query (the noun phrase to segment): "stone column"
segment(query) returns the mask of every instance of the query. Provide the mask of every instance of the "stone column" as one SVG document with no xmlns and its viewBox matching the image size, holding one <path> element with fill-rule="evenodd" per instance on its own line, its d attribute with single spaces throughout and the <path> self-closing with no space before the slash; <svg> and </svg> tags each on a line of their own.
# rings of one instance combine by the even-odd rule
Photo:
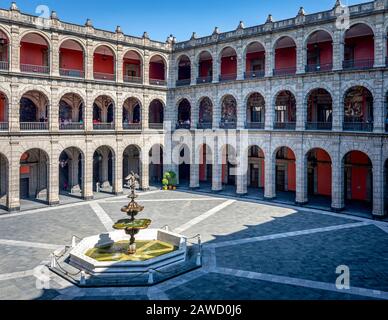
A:
<svg viewBox="0 0 388 320">
<path fill-rule="evenodd" d="M 149 190 L 149 158 L 148 147 L 144 146 L 142 151 L 141 154 L 141 173 L 140 182 L 141 188 L 144 192 L 145 191 Z"/>
<path fill-rule="evenodd" d="M 198 124 L 199 120 L 199 105 L 198 98 L 196 94 L 194 94 L 193 98 L 194 98 L 191 105 L 191 129 L 197 129 Z"/>
<path fill-rule="evenodd" d="M 213 66 L 212 64 L 213 70 L 213 83 L 218 83 L 219 81 L 219 77 L 221 73 L 220 71 L 221 65 L 218 53 L 216 49 L 212 52 L 213 60 Z"/>
<path fill-rule="evenodd" d="M 11 97 L 8 97 L 8 112 L 9 130 L 11 133 L 15 133 L 20 132 L 20 102 L 19 89 L 19 85 L 15 84 L 10 84 L 11 90 Z"/>
<path fill-rule="evenodd" d="M 150 103 L 148 94 L 144 94 L 143 96 L 142 107 L 142 120 L 141 118 L 142 124 L 142 130 L 148 130 L 149 128 L 149 107 Z"/>
<path fill-rule="evenodd" d="M 212 190 L 213 192 L 217 192 L 222 191 L 222 151 L 219 147 L 218 139 L 219 138 L 215 137 L 215 141 L 213 155 L 212 176 Z"/>
<path fill-rule="evenodd" d="M 245 135 L 241 134 L 239 138 L 239 142 L 237 146 L 237 151 L 238 163 L 236 181 L 237 186 L 236 191 L 237 194 L 241 196 L 241 195 L 245 195 L 249 192 L 247 192 L 248 168 L 248 154 L 247 143 L 241 138 Z"/>
<path fill-rule="evenodd" d="M 305 73 L 305 64 L 307 60 L 306 53 L 306 48 L 304 47 L 303 38 L 303 34 L 299 34 L 297 40 L 296 39 L 296 44 L 297 48 L 296 49 L 297 53 L 296 64 L 296 72 L 297 74 L 301 74 Z"/>
<path fill-rule="evenodd" d="M 374 146 L 377 152 L 373 164 L 373 215 L 377 217 L 381 217 L 385 215 L 384 192 L 384 166 L 381 149 L 382 145 L 378 146 Z"/>
<path fill-rule="evenodd" d="M 333 40 L 333 69 L 334 71 L 338 71 L 343 69 L 344 51 L 344 47 L 343 32 L 342 30 L 336 29 L 334 33 Z"/>
<path fill-rule="evenodd" d="M 243 49 L 240 44 L 237 48 L 237 80 L 244 80 L 244 70 L 245 72 L 244 66 L 244 62 L 245 58 L 243 54 Z"/>
<path fill-rule="evenodd" d="M 304 84 L 303 83 L 303 79 L 298 79 L 296 97 L 296 130 L 299 131 L 303 131 L 305 130 L 305 126 L 307 110 L 307 106 L 304 100 L 303 91 Z"/>
<path fill-rule="evenodd" d="M 383 20 L 376 23 L 375 28 L 375 33 L 374 37 L 375 41 L 374 40 L 375 46 L 375 52 L 374 67 L 385 67 L 386 63 L 385 58 L 385 54 L 387 46 L 386 37 L 386 31 L 384 27 L 384 20 Z M 380 17 L 376 19 L 383 19 L 383 16 Z"/>
<path fill-rule="evenodd" d="M 8 173 L 8 190 L 7 207 L 9 212 L 16 212 L 20 210 L 20 155 L 17 149 L 19 143 L 10 142 L 11 149 L 10 156 L 8 166 L 9 166 Z"/>
<path fill-rule="evenodd" d="M 247 111 L 246 109 L 247 107 L 244 101 L 244 98 L 242 92 L 243 92 L 242 88 L 242 84 L 238 84 L 239 87 L 241 87 L 239 91 L 240 93 L 238 97 L 237 98 L 237 128 L 240 129 L 245 129 L 245 127 L 247 120 Z"/>
<path fill-rule="evenodd" d="M 70 160 L 68 164 L 69 170 L 69 183 L 70 191 L 71 193 L 80 192 L 81 190 L 78 179 L 79 173 L 79 153 L 78 151 L 74 151 L 72 155 L 72 159 Z"/>
<path fill-rule="evenodd" d="M 60 204 L 59 203 L 59 161 L 58 163 L 59 156 L 58 152 L 56 150 L 58 143 L 58 141 L 53 141 L 52 144 L 52 152 L 48 165 L 49 166 L 48 171 L 48 186 L 47 190 L 48 194 L 48 204 L 52 206 Z"/>
<path fill-rule="evenodd" d="M 111 186 L 109 180 L 109 152 L 104 150 L 104 151 L 101 152 L 102 159 L 100 163 L 100 179 L 101 187 L 106 188 L 112 187 Z M 114 163 L 114 157 L 112 160 L 112 163 Z M 112 171 L 114 174 L 113 170 Z"/>
<path fill-rule="evenodd" d="M 196 85 L 196 80 L 198 77 L 198 65 L 196 60 L 195 59 L 195 55 L 191 55 L 190 57 L 191 65 L 191 86 Z"/>
<path fill-rule="evenodd" d="M 192 145 L 193 147 L 190 154 L 191 155 L 190 174 L 190 188 L 192 189 L 196 189 L 200 187 L 199 178 L 199 169 L 200 157 L 200 153 L 195 150 L 194 136 Z"/>
<path fill-rule="evenodd" d="M 343 94 L 341 88 L 341 81 L 339 75 L 334 75 L 333 78 L 333 92 L 334 96 L 332 97 L 333 109 L 333 113 L 332 117 L 333 121 L 333 131 L 340 132 L 342 131 L 343 127 L 344 113 Z"/>
<path fill-rule="evenodd" d="M 85 76 L 87 80 L 93 80 L 94 78 L 94 72 L 93 68 L 94 64 L 94 53 L 93 48 L 94 44 L 93 40 L 89 39 L 87 39 L 86 43 L 85 62 Z"/>
<path fill-rule="evenodd" d="M 220 127 L 221 117 L 221 103 L 222 105 L 221 96 L 220 98 L 217 94 L 215 97 L 215 99 L 213 102 L 213 129 L 219 128 Z"/>
<path fill-rule="evenodd" d="M 50 74 L 53 76 L 58 76 L 60 75 L 59 70 L 60 66 L 59 51 L 59 38 L 57 33 L 52 33 L 51 36 L 51 43 L 49 60 L 51 61 L 51 65 L 49 61 L 50 69 Z"/>
<path fill-rule="evenodd" d="M 385 93 L 384 85 L 384 81 L 380 78 L 379 80 L 375 80 L 374 83 L 374 88 L 376 93 L 377 93 L 374 97 L 373 103 L 374 123 L 374 132 L 379 134 L 384 133 L 385 133 L 385 127 L 386 107 L 387 109 L 385 98 L 386 100 Z"/>
<path fill-rule="evenodd" d="M 265 57 L 265 76 L 268 77 L 272 77 L 273 75 L 273 70 L 275 66 L 275 53 L 273 49 L 273 46 L 271 36 L 267 36 L 267 37 L 265 40 L 265 52 L 266 50 Z"/>
<path fill-rule="evenodd" d="M 10 43 L 9 52 L 10 57 L 9 58 L 10 64 L 10 68 L 9 68 L 11 72 L 20 72 L 20 52 L 19 31 L 19 27 L 12 24 L 11 29 L 11 38 L 9 39 Z"/>
<path fill-rule="evenodd" d="M 84 169 L 83 178 L 83 187 L 82 185 L 83 192 L 83 196 L 84 200 L 91 200 L 94 198 L 93 187 L 93 158 L 94 152 L 92 142 L 90 138 L 86 140 L 86 145 L 85 158 L 82 159 L 82 164 Z"/>
<path fill-rule="evenodd" d="M 144 53 L 144 57 L 143 74 L 143 84 L 145 85 L 149 85 L 149 68 L 150 58 L 150 54 L 148 50 L 145 50 Z"/>
<path fill-rule="evenodd" d="M 122 148 L 118 147 L 115 151 L 115 155 L 112 160 L 113 168 L 113 193 L 116 195 L 122 195 L 123 193 L 123 152 Z M 118 143 L 120 147 L 121 143 Z"/>
<path fill-rule="evenodd" d="M 121 45 L 117 45 L 116 60 L 115 66 L 115 70 L 116 82 L 119 83 L 123 83 L 124 81 L 123 75 L 124 77 L 123 70 L 123 57 L 124 59 L 123 46 Z"/>
<path fill-rule="evenodd" d="M 275 175 L 276 167 L 276 161 L 275 157 L 272 153 L 271 150 L 267 150 L 265 160 L 265 187 L 264 198 L 268 200 L 271 200 L 276 198 L 276 173 Z"/>
<path fill-rule="evenodd" d="M 123 130 L 123 107 L 124 103 L 123 98 L 123 93 L 118 91 L 117 92 L 116 99 L 116 103 L 117 103 L 114 107 L 114 116 L 115 128 L 116 132 L 119 132 Z"/>
<path fill-rule="evenodd" d="M 273 128 L 275 117 L 275 112 L 273 102 L 273 98 L 271 87 L 271 80 L 267 79 L 265 85 L 265 130 L 271 131 Z"/>
<path fill-rule="evenodd" d="M 60 98 L 58 92 L 58 87 L 52 85 L 51 90 L 51 100 L 49 106 L 49 127 L 51 132 L 55 133 L 59 131 L 59 100 Z"/>
<path fill-rule="evenodd" d="M 93 96 L 93 90 L 87 89 L 86 92 L 86 98 L 84 110 L 84 118 L 85 128 L 86 132 L 92 132 L 93 130 L 93 103 L 94 105 Z"/>
<path fill-rule="evenodd" d="M 296 155 L 296 203 L 299 205 L 304 205 L 308 203 L 308 199 L 307 178 L 307 162 L 305 157 L 304 156 L 303 151 L 303 147 L 304 146 L 300 145 Z"/>
<path fill-rule="evenodd" d="M 340 143 L 338 142 L 333 146 L 332 163 L 332 204 L 331 206 L 333 211 L 338 212 L 344 209 L 345 205 L 344 192 L 344 171 L 343 162 L 340 156 Z"/>
</svg>

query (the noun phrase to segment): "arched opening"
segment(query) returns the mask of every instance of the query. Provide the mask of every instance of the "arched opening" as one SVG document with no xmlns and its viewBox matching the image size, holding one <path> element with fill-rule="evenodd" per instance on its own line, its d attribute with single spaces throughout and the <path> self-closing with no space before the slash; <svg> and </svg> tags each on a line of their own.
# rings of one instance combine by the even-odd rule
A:
<svg viewBox="0 0 388 320">
<path fill-rule="evenodd" d="M 93 130 L 115 130 L 114 115 L 114 103 L 113 99 L 106 95 L 102 95 L 97 98 L 94 102 L 93 107 Z"/>
<path fill-rule="evenodd" d="M 20 101 L 20 128 L 22 131 L 41 130 L 48 130 L 48 122 L 49 116 L 48 111 L 49 101 L 46 96 L 42 93 L 38 91 L 29 91 L 23 95 Z"/>
<path fill-rule="evenodd" d="M 260 78 L 265 76 L 265 48 L 261 43 L 257 42 L 252 42 L 254 43 L 249 44 L 246 50 L 246 62 L 245 79 L 249 79 Z"/>
<path fill-rule="evenodd" d="M 220 77 L 219 81 L 232 81 L 237 79 L 237 54 L 235 50 L 231 47 L 227 47 L 222 50 L 220 59 L 221 67 L 220 73 Z"/>
<path fill-rule="evenodd" d="M 284 36 L 277 40 L 274 48 L 275 54 L 275 68 L 273 72 L 275 76 L 289 75 L 293 75 L 296 73 L 297 59 L 297 48 L 294 40 L 288 36 Z"/>
<path fill-rule="evenodd" d="M 0 70 L 9 70 L 9 40 L 7 36 L 4 32 L 0 30 Z"/>
<path fill-rule="evenodd" d="M 374 127 L 374 122 L 373 109 L 374 101 L 372 93 L 364 87 L 360 86 L 355 86 L 346 91 L 344 99 L 344 117 L 343 130 L 348 131 L 361 131 L 372 132 Z"/>
<path fill-rule="evenodd" d="M 221 113 L 221 121 L 220 128 L 227 129 L 236 129 L 237 127 L 237 102 L 235 98 L 231 95 L 228 95 L 223 98 L 222 102 Z"/>
<path fill-rule="evenodd" d="M 180 150 L 179 155 L 179 185 L 184 186 L 189 186 L 190 182 L 190 176 L 191 154 L 190 150 L 187 145 L 183 145 Z"/>
<path fill-rule="evenodd" d="M 248 183 L 249 193 L 256 195 L 260 195 L 262 199 L 264 197 L 265 175 L 265 158 L 263 150 L 259 146 L 254 145 L 249 147 L 248 152 Z"/>
<path fill-rule="evenodd" d="M 80 78 L 84 78 L 85 74 L 84 69 L 84 52 L 83 48 L 77 41 L 71 40 L 65 40 L 61 45 L 59 51 L 59 67 L 60 75 L 63 76 L 73 77 Z"/>
<path fill-rule="evenodd" d="M 252 93 L 249 97 L 247 101 L 247 128 L 250 129 L 264 129 L 265 125 L 265 101 L 263 96 L 259 93 Z"/>
<path fill-rule="evenodd" d="M 110 47 L 102 45 L 95 49 L 94 54 L 93 69 L 94 75 L 94 79 L 97 80 L 115 81 L 115 57 L 114 53 Z"/>
<path fill-rule="evenodd" d="M 163 152 L 163 147 L 160 145 L 155 145 L 150 149 L 149 154 L 149 185 L 160 187 L 162 181 L 163 175 L 163 159 L 164 161 Z"/>
<path fill-rule="evenodd" d="M 190 129 L 191 127 L 191 106 L 190 102 L 186 99 L 184 99 L 179 103 L 178 108 L 178 120 L 176 128 L 179 129 Z"/>
<path fill-rule="evenodd" d="M 123 62 L 123 72 L 124 82 L 135 83 L 142 83 L 142 60 L 140 55 L 136 51 L 130 50 L 124 55 Z"/>
<path fill-rule="evenodd" d="M 344 56 L 343 69 L 365 69 L 372 68 L 374 64 L 375 47 L 374 42 L 374 35 L 373 31 L 369 26 L 365 24 L 360 23 L 354 25 L 349 29 L 345 32 L 344 47 Z"/>
<path fill-rule="evenodd" d="M 278 93 L 275 103 L 275 118 L 274 129 L 283 130 L 296 130 L 296 101 L 295 97 L 291 91 L 285 90 Z"/>
<path fill-rule="evenodd" d="M 99 193 L 113 193 L 113 184 L 114 178 L 113 176 L 114 172 L 114 156 L 113 152 L 110 147 L 106 146 L 101 146 L 94 152 L 93 159 L 93 188 L 94 192 Z"/>
<path fill-rule="evenodd" d="M 199 107 L 199 116 L 198 129 L 211 129 L 213 125 L 213 106 L 212 102 L 209 97 L 205 97 L 201 99 Z"/>
<path fill-rule="evenodd" d="M 178 78 L 176 84 L 176 86 L 181 86 L 190 85 L 191 81 L 191 62 L 188 56 L 184 55 L 179 58 L 178 63 Z"/>
<path fill-rule="evenodd" d="M 21 72 L 31 73 L 50 74 L 50 68 L 49 45 L 44 37 L 36 33 L 27 33 L 22 39 L 20 45 L 20 68 Z"/>
<path fill-rule="evenodd" d="M 9 129 L 8 118 L 8 99 L 6 95 L 4 93 L 0 92 L 0 131 L 6 131 Z"/>
<path fill-rule="evenodd" d="M 198 63 L 198 73 L 197 84 L 206 83 L 211 83 L 213 80 L 213 59 L 211 54 L 207 51 L 204 51 L 200 53 Z"/>
<path fill-rule="evenodd" d="M 49 158 L 46 152 L 40 149 L 31 149 L 23 154 L 20 159 L 20 193 L 21 205 L 23 206 L 24 200 L 48 203 L 48 176 L 49 178 L 48 168 Z"/>
<path fill-rule="evenodd" d="M 133 172 L 140 177 L 141 177 L 141 160 L 140 156 L 141 152 L 138 146 L 134 145 L 129 145 L 125 150 L 123 154 L 123 181 L 124 187 L 128 188 L 131 186 L 127 185 L 127 182 L 126 178 Z"/>
<path fill-rule="evenodd" d="M 310 35 L 307 41 L 307 59 L 306 72 L 332 71 L 333 66 L 333 41 L 331 36 L 327 31 L 319 30 Z"/>
<path fill-rule="evenodd" d="M 155 55 L 150 59 L 149 68 L 149 83 L 152 85 L 157 85 L 164 86 L 167 84 L 166 81 L 166 67 L 164 59 L 160 56 L 159 55 Z"/>
<path fill-rule="evenodd" d="M 84 103 L 82 99 L 78 94 L 72 93 L 68 93 L 62 97 L 59 103 L 59 126 L 60 130 L 84 130 Z"/>
<path fill-rule="evenodd" d="M 308 152 L 306 157 L 307 161 L 307 188 L 309 203 L 315 204 L 329 208 L 331 207 L 332 191 L 332 163 L 330 155 L 326 151 L 322 149 L 316 148 L 318 149 L 313 149 Z"/>
<path fill-rule="evenodd" d="M 307 117 L 306 130 L 332 130 L 333 104 L 331 94 L 325 89 L 318 88 L 311 91 L 308 97 L 307 106 Z"/>
<path fill-rule="evenodd" d="M 84 163 L 83 155 L 82 151 L 74 147 L 70 147 L 62 152 L 59 158 L 59 191 L 61 195 L 74 197 L 78 198 L 82 198 L 83 196 L 84 185 L 83 181 L 84 169 L 83 165 Z"/>
<path fill-rule="evenodd" d="M 163 129 L 164 117 L 164 107 L 161 101 L 157 100 L 153 100 L 150 105 L 149 108 L 149 128 L 152 129 Z"/>
<path fill-rule="evenodd" d="M 126 130 L 140 130 L 142 129 L 141 120 L 141 105 L 138 99 L 132 97 L 127 99 L 124 103 L 123 108 L 123 129 Z"/>
<path fill-rule="evenodd" d="M 343 162 L 344 162 L 344 193 L 345 205 L 347 209 L 358 212 L 362 211 L 371 213 L 373 208 L 373 169 L 371 160 L 365 153 L 358 151 L 351 151 L 345 155 Z"/>
<path fill-rule="evenodd" d="M 224 187 L 224 188 L 229 189 L 233 188 L 233 190 L 235 189 L 237 182 L 237 155 L 236 150 L 233 146 L 229 145 L 225 145 L 222 149 L 222 183 Z"/>
<path fill-rule="evenodd" d="M 0 154 L 0 208 L 7 210 L 8 204 L 8 174 L 9 168 L 8 159 L 2 154 Z"/>
<path fill-rule="evenodd" d="M 212 185 L 213 169 L 213 157 L 211 148 L 206 144 L 204 144 L 200 147 L 199 151 L 200 153 L 199 174 L 199 179 L 200 187 L 203 188 L 203 187 L 211 189 Z"/>
<path fill-rule="evenodd" d="M 388 212 L 388 158 L 385 162 L 384 171 L 384 205 L 385 211 L 384 211 L 387 216 Z"/>
<path fill-rule="evenodd" d="M 275 177 L 276 189 L 276 197 L 284 199 L 291 201 L 295 201 L 296 191 L 296 158 L 294 152 L 290 148 L 286 147 L 281 147 L 276 153 L 276 173 Z"/>
</svg>

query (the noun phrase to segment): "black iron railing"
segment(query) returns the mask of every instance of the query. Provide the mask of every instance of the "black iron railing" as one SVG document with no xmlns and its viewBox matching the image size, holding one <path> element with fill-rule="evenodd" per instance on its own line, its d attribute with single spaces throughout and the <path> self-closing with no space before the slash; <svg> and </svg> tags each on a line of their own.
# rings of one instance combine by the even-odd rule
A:
<svg viewBox="0 0 388 320">
<path fill-rule="evenodd" d="M 372 122 L 344 122 L 343 125 L 343 131 L 354 131 L 369 132 L 373 132 L 374 127 L 374 123 Z"/>
<path fill-rule="evenodd" d="M 142 130 L 142 127 L 141 123 L 129 123 L 125 122 L 127 123 L 123 123 L 123 129 L 126 130 Z"/>
<path fill-rule="evenodd" d="M 244 75 L 244 79 L 250 79 L 263 78 L 265 75 L 265 71 L 263 70 L 259 70 L 261 71 L 255 71 L 245 72 Z"/>
<path fill-rule="evenodd" d="M 212 122 L 200 122 L 197 124 L 197 128 L 200 129 L 212 129 L 213 126 Z"/>
<path fill-rule="evenodd" d="M 233 121 L 221 121 L 220 124 L 220 128 L 223 129 L 236 129 L 237 127 L 237 122 Z"/>
<path fill-rule="evenodd" d="M 306 65 L 305 70 L 307 72 L 320 72 L 331 71 L 333 68 L 333 64 L 331 63 L 329 64 L 310 64 Z"/>
<path fill-rule="evenodd" d="M 9 124 L 6 122 L 0 122 L 0 131 L 8 131 L 9 128 Z"/>
<path fill-rule="evenodd" d="M 112 123 L 94 123 L 93 126 L 93 130 L 98 130 L 96 131 L 103 130 L 113 130 L 115 129 L 115 125 L 112 121 Z"/>
<path fill-rule="evenodd" d="M 213 77 L 211 76 L 207 76 L 205 77 L 198 77 L 197 80 L 197 84 L 207 83 L 211 83 L 213 79 Z"/>
<path fill-rule="evenodd" d="M 176 126 L 177 131 L 179 129 L 183 129 L 190 130 L 191 128 L 191 124 L 187 123 L 177 123 Z"/>
<path fill-rule="evenodd" d="M 306 130 L 324 130 L 328 131 L 332 130 L 332 122 L 306 122 Z"/>
<path fill-rule="evenodd" d="M 355 59 L 351 60 L 347 60 L 343 61 L 343 69 L 348 70 L 353 70 L 368 69 L 373 68 L 374 64 L 374 59 Z"/>
<path fill-rule="evenodd" d="M 275 122 L 274 125 L 274 129 L 277 130 L 295 130 L 296 128 L 296 122 Z"/>
<path fill-rule="evenodd" d="M 265 127 L 265 123 L 263 122 L 247 122 L 246 125 L 246 129 L 250 129 L 263 130 Z"/>
<path fill-rule="evenodd" d="M 219 81 L 222 82 L 229 81 L 233 81 L 237 79 L 237 74 L 221 74 L 219 77 Z"/>
<path fill-rule="evenodd" d="M 0 70 L 9 70 L 9 62 L 7 61 L 0 61 Z"/>
<path fill-rule="evenodd" d="M 164 86 L 168 85 L 167 84 L 166 80 L 154 79 L 150 79 L 149 81 L 150 85 Z"/>
<path fill-rule="evenodd" d="M 44 66 L 25 64 L 21 64 L 20 67 L 21 72 L 31 73 L 48 74 L 50 73 L 50 69 L 49 66 Z"/>
<path fill-rule="evenodd" d="M 94 72 L 94 79 L 97 80 L 114 81 L 115 81 L 115 74 L 103 73 L 98 72 Z"/>
<path fill-rule="evenodd" d="M 74 122 L 72 123 L 59 123 L 59 129 L 62 130 L 84 130 L 84 123 L 80 122 Z"/>
<path fill-rule="evenodd" d="M 273 75 L 276 76 L 293 75 L 297 74 L 296 73 L 296 67 L 290 67 L 286 68 L 282 68 L 274 69 L 273 71 Z"/>
<path fill-rule="evenodd" d="M 149 129 L 159 130 L 163 130 L 164 128 L 164 123 L 149 123 Z"/>
<path fill-rule="evenodd" d="M 130 83 L 141 83 L 143 82 L 142 77 L 130 76 L 124 76 L 123 80 L 125 81 L 123 82 Z"/>
<path fill-rule="evenodd" d="M 185 86 L 189 86 L 191 83 L 191 79 L 184 79 L 182 80 L 177 80 L 176 82 L 176 86 L 178 87 Z"/>
<path fill-rule="evenodd" d="M 61 68 L 59 71 L 61 76 L 71 77 L 78 78 L 84 78 L 85 76 L 85 75 L 84 71 L 80 70 L 65 69 Z"/>
<path fill-rule="evenodd" d="M 44 131 L 49 129 L 49 124 L 46 122 L 20 122 L 20 130 L 25 131 Z"/>
</svg>

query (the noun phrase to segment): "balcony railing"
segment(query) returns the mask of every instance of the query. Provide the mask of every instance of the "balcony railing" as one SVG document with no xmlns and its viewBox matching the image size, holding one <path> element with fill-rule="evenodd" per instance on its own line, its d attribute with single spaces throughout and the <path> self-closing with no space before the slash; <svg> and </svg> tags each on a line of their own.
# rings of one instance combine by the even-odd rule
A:
<svg viewBox="0 0 388 320">
<path fill-rule="evenodd" d="M 274 129 L 277 130 L 295 130 L 296 128 L 296 122 L 275 122 L 274 125 Z"/>
<path fill-rule="evenodd" d="M 352 131 L 369 132 L 373 132 L 374 127 L 374 123 L 372 122 L 366 123 L 368 122 L 344 122 L 343 125 L 343 131 Z"/>
<path fill-rule="evenodd" d="M 212 83 L 213 79 L 213 77 L 211 76 L 207 76 L 205 77 L 198 77 L 197 80 L 197 84 L 208 83 Z"/>
<path fill-rule="evenodd" d="M 263 78 L 265 75 L 265 71 L 263 70 L 259 70 L 261 71 L 257 71 L 245 72 L 244 75 L 244 79 L 250 79 Z"/>
<path fill-rule="evenodd" d="M 297 74 L 296 73 L 296 67 L 287 67 L 289 68 L 284 68 L 274 69 L 273 71 L 273 75 L 276 76 L 293 75 Z"/>
<path fill-rule="evenodd" d="M 236 129 L 237 127 L 237 122 L 233 121 L 227 121 L 229 122 L 223 121 L 221 121 L 220 124 L 220 128 L 223 129 Z"/>
<path fill-rule="evenodd" d="M 265 127 L 265 123 L 263 122 L 247 122 L 246 125 L 246 129 L 252 129 L 263 130 Z"/>
<path fill-rule="evenodd" d="M 182 80 L 178 80 L 176 81 L 176 85 L 177 87 L 184 86 L 189 86 L 191 83 L 191 79 L 184 79 Z"/>
<path fill-rule="evenodd" d="M 82 70 L 65 69 L 61 68 L 60 70 L 60 74 L 61 76 L 77 78 L 84 78 L 85 76 L 85 72 Z"/>
<path fill-rule="evenodd" d="M 204 130 L 205 129 L 212 129 L 213 125 L 212 122 L 200 122 L 197 124 L 197 128 L 200 129 Z"/>
<path fill-rule="evenodd" d="M 143 81 L 142 77 L 130 76 L 124 76 L 124 82 L 129 83 L 139 83 L 139 84 L 143 83 Z"/>
<path fill-rule="evenodd" d="M 179 123 L 179 121 L 176 125 L 176 128 L 177 130 L 182 129 L 190 130 L 191 128 L 191 124 L 189 123 Z"/>
<path fill-rule="evenodd" d="M 25 131 L 44 131 L 49 129 L 49 125 L 48 122 L 20 122 L 20 130 Z"/>
<path fill-rule="evenodd" d="M 374 59 L 358 59 L 354 60 L 347 60 L 343 61 L 343 69 L 348 70 L 357 70 L 368 69 L 373 68 L 374 64 Z"/>
<path fill-rule="evenodd" d="M 21 72 L 31 73 L 48 74 L 50 73 L 50 69 L 49 66 L 42 66 L 25 64 L 21 64 L 20 67 Z"/>
<path fill-rule="evenodd" d="M 84 130 L 84 123 L 82 122 L 73 122 L 71 123 L 59 123 L 59 129 L 62 130 Z"/>
<path fill-rule="evenodd" d="M 385 126 L 385 132 L 388 132 L 388 123 L 386 123 Z"/>
<path fill-rule="evenodd" d="M 115 125 L 112 121 L 112 123 L 94 123 L 93 125 L 93 129 L 96 130 L 113 130 L 115 129 Z"/>
<path fill-rule="evenodd" d="M 9 70 L 9 62 L 7 61 L 0 61 L 0 70 Z"/>
<path fill-rule="evenodd" d="M 141 123 L 123 123 L 123 129 L 126 130 L 142 130 L 142 126 Z"/>
<path fill-rule="evenodd" d="M 310 64 L 306 65 L 305 70 L 307 72 L 320 72 L 331 71 L 333 68 L 333 64 L 331 63 L 327 64 Z"/>
<path fill-rule="evenodd" d="M 8 131 L 9 128 L 9 124 L 6 122 L 0 122 L 0 131 Z"/>
<path fill-rule="evenodd" d="M 385 59 L 385 65 L 388 66 L 388 55 Z"/>
<path fill-rule="evenodd" d="M 164 123 L 149 123 L 149 129 L 158 130 L 163 130 L 164 128 Z"/>
<path fill-rule="evenodd" d="M 115 74 L 102 73 L 98 72 L 94 72 L 94 79 L 97 80 L 114 81 L 115 81 Z"/>
<path fill-rule="evenodd" d="M 237 74 L 223 74 L 219 76 L 219 80 L 220 82 L 233 81 L 237 79 Z"/>
<path fill-rule="evenodd" d="M 164 86 L 168 85 L 167 84 L 166 80 L 154 79 L 150 79 L 149 81 L 150 85 Z"/>
<path fill-rule="evenodd" d="M 306 130 L 324 130 L 328 131 L 332 130 L 332 122 L 306 122 Z"/>
</svg>

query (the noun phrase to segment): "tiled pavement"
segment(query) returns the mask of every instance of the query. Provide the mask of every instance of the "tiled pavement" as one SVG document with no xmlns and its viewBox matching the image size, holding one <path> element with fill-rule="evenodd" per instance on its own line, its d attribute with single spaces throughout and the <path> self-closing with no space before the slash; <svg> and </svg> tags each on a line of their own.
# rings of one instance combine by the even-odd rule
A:
<svg viewBox="0 0 388 320">
<path fill-rule="evenodd" d="M 69 244 L 73 235 L 83 237 L 105 232 L 110 222 L 122 218 L 120 208 L 128 201 L 123 196 L 97 200 L 91 203 L 77 203 L 55 208 L 28 211 L 18 214 L 0 216 L 0 299 L 111 299 L 115 300 L 154 299 L 357 299 L 388 299 L 388 232 L 387 223 L 292 207 L 261 204 L 237 198 L 232 200 L 209 195 L 180 192 L 154 192 L 140 195 L 139 201 L 146 207 L 143 216 L 153 219 L 153 228 L 168 225 L 172 229 L 183 230 L 184 235 L 191 236 L 200 233 L 204 242 L 204 268 L 149 288 L 120 288 L 78 289 L 52 273 L 46 273 L 50 278 L 50 289 L 39 289 L 39 282 L 34 276 L 34 268 L 49 258 L 49 254 L 57 246 Z M 350 267 L 350 290 L 339 290 L 335 288 L 336 269 L 340 264 Z"/>
</svg>

